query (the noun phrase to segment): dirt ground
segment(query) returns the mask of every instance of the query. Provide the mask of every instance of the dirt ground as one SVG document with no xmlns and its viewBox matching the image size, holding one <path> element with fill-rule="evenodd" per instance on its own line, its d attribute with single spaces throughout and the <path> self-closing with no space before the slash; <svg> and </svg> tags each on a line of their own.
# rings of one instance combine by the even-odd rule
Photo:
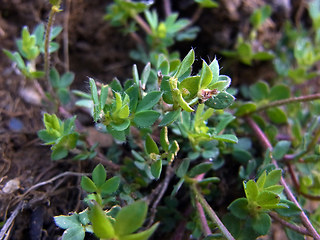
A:
<svg viewBox="0 0 320 240">
<path fill-rule="evenodd" d="M 45 184 L 27 192 L 30 188 L 55 176 L 66 171 L 79 172 L 90 172 L 96 163 L 90 162 L 79 162 L 68 160 L 54 162 L 50 160 L 50 150 L 48 146 L 43 146 L 37 136 L 37 131 L 43 128 L 42 120 L 43 108 L 31 101 L 35 98 L 35 103 L 39 97 L 37 93 L 28 91 L 30 83 L 23 78 L 15 69 L 6 56 L 0 51 L 0 190 L 0 221 L 10 217 L 16 209 L 18 214 L 10 231 L 10 239 L 57 239 L 63 232 L 53 224 L 53 216 L 63 214 L 83 208 L 81 200 L 83 196 L 79 187 L 80 177 L 63 177 L 56 181 Z M 69 12 L 68 27 L 68 38 L 70 70 L 74 72 L 76 76 L 72 89 L 88 90 L 88 75 L 103 82 L 109 82 L 116 76 L 121 80 L 131 76 L 131 70 L 133 62 L 129 57 L 129 51 L 135 47 L 134 40 L 118 31 L 103 20 L 105 9 L 110 1 L 106 0 L 97 0 L 93 1 L 79 0 L 75 1 L 65 0 L 62 7 L 70 10 L 58 13 L 55 24 L 66 26 L 64 20 Z M 254 8 L 264 2 L 257 0 L 238 1 L 221 1 L 221 8 L 217 10 L 205 10 L 196 23 L 202 30 L 199 36 L 195 41 L 182 43 L 174 47 L 180 50 L 182 55 L 194 46 L 199 59 L 213 58 L 219 50 L 233 47 L 238 32 L 246 32 L 248 27 L 244 23 Z M 14 40 L 18 37 L 23 26 L 27 25 L 31 30 L 38 24 L 46 21 L 50 7 L 48 1 L 40 0 L 0 0 L 0 48 L 15 51 L 16 47 Z M 273 75 L 269 65 L 257 65 L 254 72 L 239 64 L 231 70 L 226 63 L 226 67 L 222 70 L 233 78 L 233 84 L 238 84 L 242 81 L 253 82 L 259 79 L 271 79 Z M 274 18 L 275 22 L 268 34 L 270 38 L 276 39 L 277 32 L 281 30 L 282 19 L 284 14 L 290 14 L 295 15 L 296 8 L 293 4 L 292 9 L 279 8 Z M 193 10 L 192 1 L 183 1 L 184 4 L 172 0 L 174 10 L 178 10 L 184 17 L 191 17 Z M 58 39 L 62 47 L 60 51 L 52 57 L 52 63 L 59 69 L 64 70 L 66 60 L 63 51 L 63 34 Z M 83 119 L 85 125 L 93 125 L 89 117 Z M 161 1 L 157 1 L 156 5 L 161 10 Z M 3 187 L 9 187 L 5 193 Z"/>
</svg>

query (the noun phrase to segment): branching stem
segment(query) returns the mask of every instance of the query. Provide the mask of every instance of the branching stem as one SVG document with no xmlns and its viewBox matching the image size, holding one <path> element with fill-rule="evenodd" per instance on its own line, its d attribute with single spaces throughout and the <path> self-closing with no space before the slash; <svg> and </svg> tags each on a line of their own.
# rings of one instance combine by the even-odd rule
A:
<svg viewBox="0 0 320 240">
<path fill-rule="evenodd" d="M 292 103 L 301 102 L 305 102 L 320 99 L 320 93 L 316 93 L 318 94 L 313 94 L 306 96 L 294 97 L 286 99 L 276 101 L 269 103 L 266 105 L 259 107 L 255 112 L 263 111 L 269 108 L 270 108 L 274 107 L 288 104 Z"/>
<path fill-rule="evenodd" d="M 234 238 L 228 230 L 221 221 L 214 211 L 210 206 L 202 195 L 197 188 L 195 183 L 193 184 L 191 184 L 191 189 L 195 195 L 196 198 L 207 213 L 210 218 L 218 227 L 223 235 L 229 240 L 234 240 Z"/>
</svg>

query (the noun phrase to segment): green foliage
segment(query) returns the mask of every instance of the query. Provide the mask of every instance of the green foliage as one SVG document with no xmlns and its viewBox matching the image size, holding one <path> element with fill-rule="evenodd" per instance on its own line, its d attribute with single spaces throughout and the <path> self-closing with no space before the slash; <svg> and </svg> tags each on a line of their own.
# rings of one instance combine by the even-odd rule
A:
<svg viewBox="0 0 320 240">
<path fill-rule="evenodd" d="M 242 236 L 246 234 L 245 231 L 249 231 L 255 233 L 246 239 L 254 239 L 258 236 L 267 234 L 271 226 L 271 221 L 270 216 L 267 214 L 270 210 L 279 209 L 280 212 L 283 209 L 290 209 L 294 204 L 287 200 L 281 200 L 280 195 L 283 190 L 283 186 L 277 184 L 281 177 L 281 170 L 273 170 L 267 174 L 265 170 L 256 181 L 252 180 L 245 182 L 243 182 L 246 198 L 240 198 L 232 202 L 228 208 L 233 216 L 239 219 L 239 223 L 244 221 L 245 229 L 230 229 L 234 236 Z M 227 219 L 227 225 L 231 224 L 230 219 Z M 250 230 L 246 228 L 252 228 Z"/>
<path fill-rule="evenodd" d="M 3 51 L 11 61 L 15 63 L 17 67 L 26 78 L 33 79 L 41 78 L 44 76 L 44 72 L 36 69 L 36 59 L 39 57 L 40 53 L 44 53 L 44 24 L 38 24 L 31 35 L 26 25 L 22 30 L 21 35 L 21 39 L 16 40 L 16 44 L 18 48 L 18 52 L 11 52 L 7 50 L 3 49 Z M 62 30 L 62 27 L 53 27 L 52 31 L 50 36 L 51 40 L 49 48 L 50 53 L 58 50 L 59 44 L 55 42 L 52 42 L 59 34 Z"/>
<path fill-rule="evenodd" d="M 77 142 L 79 134 L 75 130 L 75 116 L 62 122 L 55 114 L 50 115 L 50 114 L 45 113 L 43 119 L 44 124 L 46 129 L 38 131 L 38 135 L 41 140 L 47 145 L 52 145 L 51 150 L 52 150 L 51 159 L 56 160 L 62 159 L 68 155 L 68 151 L 76 147 Z"/>
</svg>

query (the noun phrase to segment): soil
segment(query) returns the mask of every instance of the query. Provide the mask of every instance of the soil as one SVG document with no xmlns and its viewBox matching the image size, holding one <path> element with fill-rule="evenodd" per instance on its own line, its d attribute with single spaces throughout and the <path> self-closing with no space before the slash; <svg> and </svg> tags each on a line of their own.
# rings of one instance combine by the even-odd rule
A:
<svg viewBox="0 0 320 240">
<path fill-rule="evenodd" d="M 25 194 L 27 190 L 39 183 L 46 181 L 59 174 L 67 171 L 76 172 L 91 172 L 97 161 L 85 161 L 79 162 L 70 160 L 50 161 L 51 148 L 43 145 L 37 136 L 37 131 L 43 128 L 42 116 L 45 109 L 39 103 L 39 94 L 28 88 L 32 83 L 28 82 L 15 68 L 4 54 L 0 52 L 0 185 L 2 190 L 0 194 L 0 219 L 4 220 L 10 217 L 16 208 L 18 215 L 8 232 L 10 239 L 58 239 L 63 231 L 54 225 L 53 216 L 64 214 L 85 208 L 82 202 L 83 193 L 79 187 L 80 178 L 72 176 L 61 178 L 43 185 Z M 69 11 L 68 38 L 70 70 L 75 73 L 75 81 L 71 88 L 82 90 L 88 90 L 88 76 L 105 83 L 110 82 L 115 76 L 122 80 L 130 77 L 133 62 L 129 56 L 129 51 L 137 46 L 135 41 L 127 35 L 126 36 L 103 20 L 106 6 L 112 1 L 104 0 L 97 0 L 93 1 L 79 0 L 75 1 L 65 0 L 62 7 L 66 8 L 70 2 Z M 196 41 L 179 43 L 175 47 L 184 55 L 191 47 L 195 48 L 198 59 L 211 59 L 215 56 L 222 58 L 219 54 L 219 50 L 233 47 L 239 32 L 245 33 L 248 28 L 245 23 L 253 9 L 262 4 L 263 0 L 238 0 L 236 1 L 221 1 L 221 8 L 203 11 L 201 16 L 196 23 L 202 30 Z M 18 37 L 23 26 L 28 26 L 32 30 L 38 23 L 45 23 L 50 9 L 49 1 L 37 0 L 0 0 L 0 49 L 16 50 L 14 40 Z M 234 86 L 244 83 L 254 82 L 260 79 L 269 80 L 274 76 L 269 64 L 257 64 L 254 72 L 241 64 L 231 65 L 222 61 L 221 65 L 226 66 L 222 71 L 232 77 Z M 66 66 L 66 59 L 63 50 L 63 33 L 57 40 L 62 46 L 59 52 L 52 56 L 52 64 L 62 71 Z M 172 8 L 179 11 L 183 17 L 191 17 L 195 8 L 191 1 L 182 1 L 186 4 L 174 3 Z M 265 34 L 271 39 L 276 39 L 284 19 L 279 18 Z M 63 11 L 56 16 L 55 24 L 65 26 L 64 22 L 67 12 Z M 84 114 L 82 124 L 89 127 L 93 125 L 92 120 Z M 296 9 L 288 9 L 278 8 L 285 13 L 294 13 Z M 161 1 L 156 1 L 157 8 L 162 11 Z M 280 11 L 277 16 L 282 16 Z M 40 81 L 40 86 L 45 84 Z M 10 186 L 9 190 L 3 191 Z"/>
</svg>

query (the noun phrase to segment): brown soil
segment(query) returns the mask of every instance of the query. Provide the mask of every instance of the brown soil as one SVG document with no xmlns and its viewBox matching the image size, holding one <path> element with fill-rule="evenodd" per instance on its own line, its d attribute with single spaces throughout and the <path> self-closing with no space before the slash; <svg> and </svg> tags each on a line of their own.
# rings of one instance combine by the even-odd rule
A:
<svg viewBox="0 0 320 240">
<path fill-rule="evenodd" d="M 28 103 L 28 99 L 38 93 L 31 92 L 31 96 L 19 93 L 20 89 L 26 89 L 30 84 L 18 73 L 4 54 L 0 52 L 0 187 L 8 186 L 9 181 L 17 184 L 8 193 L 0 192 L 0 219 L 5 220 L 23 201 L 23 205 L 14 221 L 13 228 L 9 230 L 10 239 L 57 239 L 63 232 L 53 224 L 53 216 L 83 209 L 81 188 L 79 189 L 80 177 L 64 177 L 23 194 L 31 187 L 66 171 L 79 172 L 90 172 L 95 164 L 91 162 L 78 162 L 70 160 L 65 160 L 54 162 L 50 160 L 50 148 L 43 145 L 37 137 L 37 131 L 43 128 L 42 117 L 44 109 L 40 106 Z M 135 47 L 135 43 L 129 36 L 125 36 L 103 20 L 105 8 L 111 1 L 101 0 L 92 1 L 79 0 L 70 2 L 69 35 L 69 52 L 70 70 L 76 74 L 76 79 L 72 89 L 88 90 L 88 76 L 98 79 L 102 82 L 109 82 L 116 76 L 121 80 L 131 76 L 131 70 L 133 62 L 129 57 L 129 51 Z M 182 55 L 192 47 L 196 49 L 198 58 L 212 58 L 217 54 L 219 49 L 231 48 L 239 31 L 246 31 L 247 26 L 241 25 L 255 7 L 247 3 L 258 4 L 262 1 L 234 1 L 234 5 L 222 4 L 222 10 L 205 10 L 197 23 L 201 26 L 202 31 L 198 39 L 194 42 L 183 43 L 176 47 L 181 50 Z M 38 0 L 1 0 L 0 7 L 0 48 L 8 49 L 12 51 L 17 50 L 14 41 L 19 35 L 23 25 L 27 25 L 31 30 L 39 23 L 44 22 L 47 17 L 50 7 L 48 1 Z M 269 80 L 271 76 L 268 66 L 258 66 L 255 73 L 250 72 L 240 64 L 231 73 L 227 67 L 223 71 L 234 78 L 236 83 L 242 82 L 239 76 L 245 76 L 245 81 L 252 82 L 261 78 Z M 62 46 L 61 50 L 51 58 L 54 65 L 60 70 L 64 70 L 66 60 L 64 55 Z M 193 7 L 176 5 L 176 9 L 180 10 L 183 16 L 188 17 L 192 15 Z M 55 24 L 64 25 L 65 11 L 58 14 Z M 63 35 L 58 40 L 63 46 Z M 212 21 L 212 15 L 215 16 L 215 22 Z M 64 6 L 69 2 L 65 0 Z M 230 1 L 221 1 L 226 3 Z"/>
</svg>

